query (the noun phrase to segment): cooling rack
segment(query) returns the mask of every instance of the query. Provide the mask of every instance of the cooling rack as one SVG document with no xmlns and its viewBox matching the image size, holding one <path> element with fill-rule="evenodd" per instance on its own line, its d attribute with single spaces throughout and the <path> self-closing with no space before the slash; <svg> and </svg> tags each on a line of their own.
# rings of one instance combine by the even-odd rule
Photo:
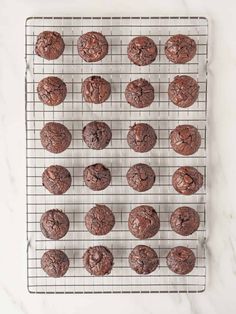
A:
<svg viewBox="0 0 236 314">
<path fill-rule="evenodd" d="M 208 24 L 204 17 L 33 17 L 26 20 L 25 34 L 26 80 L 26 157 L 27 179 L 27 262 L 28 288 L 31 293 L 126 293 L 179 292 L 199 292 L 205 290 L 206 272 L 205 239 L 206 185 L 207 82 Z M 153 239 L 141 240 L 134 238 L 128 230 L 127 222 L 129 210 L 141 204 L 150 204 L 157 210 L 161 223 L 160 232 Z M 187 74 L 195 78 L 200 86 L 200 94 L 196 104 L 184 110 L 175 106 L 168 100 L 167 90 L 169 82 L 178 74 Z M 202 138 L 202 144 L 198 152 L 189 158 L 178 155 L 169 147 L 169 132 L 179 124 L 191 124 L 199 128 Z M 40 142 L 40 130 L 47 121 L 58 121 L 64 124 L 70 129 L 73 139 L 71 146 L 64 152 L 58 155 L 51 154 L 43 149 Z M 114 255 L 114 267 L 110 275 L 103 277 L 91 277 L 82 266 L 82 253 L 90 246 L 98 244 L 106 245 Z M 86 63 L 78 56 L 76 44 L 78 37 L 86 31 L 102 31 L 109 43 L 109 54 L 102 60 L 96 63 Z M 171 64 L 164 55 L 164 45 L 169 36 L 179 33 L 191 36 L 197 42 L 197 54 L 191 62 L 181 65 Z M 84 217 L 87 211 L 97 203 L 107 204 L 113 211 L 116 219 L 115 227 L 107 236 L 95 237 L 88 232 L 84 224 Z M 182 196 L 177 194 L 171 184 L 171 176 L 180 165 L 190 165 L 196 167 L 204 176 L 205 186 L 193 196 Z M 130 63 L 127 57 L 127 45 L 132 38 L 139 35 L 149 35 L 158 45 L 158 57 L 150 66 L 139 67 Z M 66 212 L 70 220 L 70 230 L 64 238 L 58 241 L 47 240 L 40 231 L 39 219 L 47 209 L 58 208 Z M 160 257 L 160 267 L 148 276 L 139 276 L 130 269 L 127 258 L 132 248 L 138 244 L 146 244 L 155 249 Z M 136 154 L 129 149 L 126 139 L 127 132 L 130 126 L 141 121 L 149 123 L 156 130 L 158 141 L 154 149 L 148 153 Z M 201 220 L 199 230 L 189 237 L 182 237 L 170 230 L 169 219 L 172 211 L 182 205 L 188 205 L 198 210 Z M 55 107 L 45 106 L 38 99 L 36 90 L 38 82 L 47 75 L 54 75 L 63 79 L 67 85 L 68 93 L 64 103 Z M 73 178 L 72 186 L 65 195 L 58 196 L 50 195 L 42 185 L 41 176 L 44 169 L 53 164 L 59 164 L 68 168 Z M 36 36 L 44 30 L 55 30 L 62 34 L 66 47 L 63 55 L 58 60 L 50 61 L 39 58 L 34 52 Z M 155 99 L 151 106 L 140 110 L 134 108 L 125 103 L 124 90 L 129 81 L 140 78 L 145 78 L 151 82 L 155 90 Z M 93 74 L 101 75 L 112 84 L 112 94 L 108 101 L 100 105 L 86 104 L 81 96 L 81 81 Z M 113 133 L 113 138 L 109 146 L 101 151 L 90 150 L 82 140 L 82 128 L 91 120 L 102 120 L 109 124 Z M 185 276 L 179 276 L 173 273 L 167 268 L 165 258 L 170 248 L 178 245 L 185 245 L 192 249 L 196 256 L 196 265 L 193 271 Z M 147 163 L 152 166 L 157 176 L 155 186 L 150 190 L 141 194 L 128 187 L 125 176 L 129 166 L 139 162 Z M 40 260 L 44 250 L 55 248 L 64 250 L 70 259 L 70 269 L 63 278 L 50 278 L 41 270 Z M 91 192 L 83 183 L 82 173 L 85 166 L 100 161 L 112 171 L 112 184 L 103 192 Z"/>
</svg>

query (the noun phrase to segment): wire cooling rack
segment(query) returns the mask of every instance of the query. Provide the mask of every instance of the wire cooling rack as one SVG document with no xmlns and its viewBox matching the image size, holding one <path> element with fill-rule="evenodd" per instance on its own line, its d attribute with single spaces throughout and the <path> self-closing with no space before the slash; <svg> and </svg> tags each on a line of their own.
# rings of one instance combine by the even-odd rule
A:
<svg viewBox="0 0 236 314">
<path fill-rule="evenodd" d="M 174 292 L 199 292 L 204 290 L 206 277 L 205 235 L 206 186 L 193 196 L 182 196 L 177 194 L 171 184 L 171 176 L 180 165 L 190 165 L 196 167 L 204 176 L 206 185 L 206 134 L 207 112 L 207 71 L 208 31 L 207 20 L 202 17 L 76 17 L 72 18 L 54 17 L 34 17 L 26 20 L 26 96 L 27 194 L 28 290 L 33 293 L 105 293 Z M 151 204 L 158 212 L 161 223 L 160 231 L 153 239 L 141 240 L 134 238 L 128 230 L 127 221 L 129 210 L 141 204 Z M 189 108 L 181 109 L 169 102 L 167 92 L 169 82 L 178 74 L 187 74 L 195 78 L 200 86 L 200 94 L 197 102 Z M 202 136 L 202 146 L 194 156 L 184 157 L 176 154 L 169 146 L 169 132 L 178 125 L 188 123 L 197 126 Z M 40 142 L 40 130 L 47 121 L 59 121 L 67 126 L 72 133 L 73 139 L 71 146 L 64 152 L 58 155 L 51 154 L 43 149 Z M 99 244 L 106 245 L 114 254 L 114 267 L 110 275 L 103 277 L 92 277 L 82 266 L 82 256 L 87 247 Z M 86 31 L 102 31 L 109 43 L 109 54 L 102 60 L 96 63 L 86 63 L 78 56 L 76 44 L 78 37 Z M 197 54 L 191 62 L 183 65 L 171 64 L 164 55 L 164 45 L 169 36 L 179 33 L 186 34 L 194 38 L 197 44 Z M 84 223 L 85 213 L 97 203 L 107 204 L 113 211 L 116 219 L 115 228 L 106 236 L 94 237 L 86 229 Z M 127 57 L 127 45 L 132 38 L 139 35 L 149 35 L 158 45 L 158 57 L 150 66 L 140 67 L 131 64 Z M 142 154 L 135 153 L 129 149 L 126 139 L 127 132 L 130 126 L 139 121 L 146 121 L 156 130 L 158 141 L 156 146 L 152 151 Z M 64 238 L 58 241 L 47 240 L 41 233 L 39 223 L 41 216 L 47 209 L 58 208 L 66 212 L 70 220 L 70 230 Z M 160 257 L 160 267 L 150 275 L 142 276 L 138 275 L 131 270 L 128 264 L 128 256 L 132 248 L 138 244 L 146 244 L 155 249 Z M 55 107 L 45 106 L 38 99 L 36 90 L 39 80 L 52 74 L 63 79 L 67 85 L 68 93 L 64 103 Z M 199 230 L 189 237 L 181 237 L 171 230 L 169 220 L 171 212 L 182 205 L 188 205 L 198 210 L 201 220 Z M 68 168 L 73 178 L 72 186 L 65 195 L 57 196 L 48 193 L 41 183 L 41 176 L 44 169 L 53 164 L 59 164 Z M 42 59 L 35 55 L 34 50 L 37 35 L 44 30 L 55 30 L 62 34 L 66 45 L 64 53 L 59 59 L 52 61 Z M 140 110 L 134 108 L 127 104 L 124 97 L 124 90 L 129 81 L 140 78 L 145 78 L 151 82 L 155 89 L 155 99 L 151 106 Z M 93 74 L 101 75 L 112 84 L 112 93 L 108 101 L 100 105 L 85 104 L 81 95 L 81 81 Z M 102 120 L 109 124 L 113 133 L 113 138 L 109 146 L 101 151 L 90 150 L 82 141 L 82 128 L 91 120 Z M 165 259 L 169 249 L 178 245 L 189 246 L 197 256 L 195 269 L 187 276 L 179 276 L 173 273 L 167 268 Z M 141 194 L 128 187 L 125 176 L 129 166 L 142 161 L 152 166 L 157 176 L 155 186 L 150 190 Z M 64 250 L 70 259 L 70 269 L 63 278 L 56 279 L 50 278 L 41 270 L 40 260 L 44 250 L 55 248 Z M 101 162 L 112 171 L 112 184 L 103 192 L 91 192 L 83 183 L 82 172 L 85 167 L 96 162 Z"/>
</svg>

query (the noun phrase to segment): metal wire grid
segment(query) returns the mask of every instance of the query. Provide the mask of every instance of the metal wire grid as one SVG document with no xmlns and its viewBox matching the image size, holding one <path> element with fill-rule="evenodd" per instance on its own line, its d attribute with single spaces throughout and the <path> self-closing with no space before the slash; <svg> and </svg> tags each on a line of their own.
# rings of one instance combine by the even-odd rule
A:
<svg viewBox="0 0 236 314">
<path fill-rule="evenodd" d="M 206 262 L 204 245 L 205 233 L 205 210 L 206 186 L 193 196 L 181 196 L 176 193 L 171 184 L 171 177 L 176 168 L 182 165 L 193 165 L 202 172 L 206 181 L 206 132 L 207 110 L 207 19 L 199 17 L 139 17 L 103 18 L 99 17 L 73 18 L 50 17 L 44 18 L 29 18 L 26 23 L 26 90 L 27 202 L 28 277 L 28 290 L 34 293 L 82 293 L 199 292 L 204 290 L 206 277 Z M 153 239 L 139 240 L 133 237 L 128 230 L 127 222 L 129 210 L 140 204 L 150 204 L 157 210 L 161 223 L 161 230 Z M 188 74 L 198 80 L 200 87 L 199 100 L 189 109 L 180 109 L 169 102 L 167 93 L 168 83 L 178 74 Z M 169 133 L 177 124 L 193 124 L 199 128 L 202 138 L 202 146 L 193 157 L 183 157 L 176 154 L 169 146 Z M 64 152 L 59 155 L 50 154 L 41 147 L 39 133 L 46 121 L 60 121 L 71 130 L 73 138 L 72 145 Z M 90 245 L 103 244 L 113 252 L 115 264 L 111 274 L 102 278 L 90 276 L 82 266 L 82 254 Z M 78 55 L 76 45 L 77 37 L 90 30 L 101 31 L 109 41 L 109 55 L 97 63 L 85 63 Z M 197 56 L 186 65 L 176 65 L 168 62 L 164 54 L 164 44 L 170 35 L 178 33 L 187 34 L 196 40 L 198 47 Z M 84 215 L 95 203 L 104 203 L 111 207 L 116 219 L 115 227 L 107 236 L 97 237 L 91 235 L 86 229 L 84 223 Z M 158 44 L 158 59 L 147 67 L 137 67 L 129 62 L 126 51 L 128 42 L 136 35 L 148 35 Z M 126 137 L 129 126 L 140 121 L 146 121 L 153 126 L 157 133 L 158 143 L 152 151 L 144 154 L 138 154 L 131 151 L 126 141 Z M 39 222 L 42 213 L 51 208 L 59 208 L 65 211 L 70 220 L 70 229 L 67 235 L 59 241 L 46 240 L 40 231 Z M 37 83 L 44 77 L 52 74 L 61 77 L 67 84 L 68 94 L 64 103 L 56 107 L 45 106 L 39 101 L 36 91 Z M 132 248 L 138 244 L 146 244 L 157 250 L 160 260 L 159 269 L 147 276 L 138 276 L 129 267 L 127 258 Z M 155 90 L 155 100 L 150 107 L 138 110 L 128 105 L 124 98 L 124 89 L 128 82 L 139 77 L 147 78 L 153 85 Z M 44 30 L 54 30 L 62 33 L 66 46 L 64 53 L 58 60 L 48 61 L 40 58 L 33 53 L 37 34 Z M 68 168 L 73 178 L 72 186 L 67 193 L 61 196 L 55 196 L 48 193 L 41 184 L 42 171 L 51 164 L 59 164 Z M 84 103 L 80 93 L 81 83 L 86 77 L 93 74 L 99 74 L 112 83 L 112 94 L 108 101 L 100 105 L 93 105 Z M 181 237 L 170 229 L 169 220 L 171 212 L 176 208 L 187 204 L 199 212 L 201 220 L 199 230 L 189 237 Z M 89 150 L 82 140 L 82 128 L 91 120 L 105 120 L 110 126 L 114 135 L 111 143 L 104 151 Z M 170 248 L 179 245 L 185 245 L 193 249 L 197 258 L 195 270 L 185 276 L 179 276 L 173 273 L 167 268 L 165 258 Z M 150 190 L 141 194 L 128 187 L 125 176 L 129 166 L 142 161 L 152 166 L 157 176 L 155 186 Z M 57 279 L 50 278 L 40 269 L 40 259 L 45 250 L 55 248 L 64 250 L 70 259 L 70 269 L 64 277 Z M 82 172 L 86 166 L 96 162 L 101 162 L 111 169 L 112 175 L 112 184 L 103 192 L 91 192 L 83 183 Z"/>
</svg>

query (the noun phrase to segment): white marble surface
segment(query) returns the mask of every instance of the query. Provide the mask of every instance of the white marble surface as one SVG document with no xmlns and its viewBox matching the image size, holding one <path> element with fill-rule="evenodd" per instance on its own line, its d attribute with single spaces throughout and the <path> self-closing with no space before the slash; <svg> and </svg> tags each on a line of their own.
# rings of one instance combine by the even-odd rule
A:
<svg viewBox="0 0 236 314">
<path fill-rule="evenodd" d="M 236 231 L 235 186 L 236 164 L 235 160 L 236 108 L 234 93 L 236 62 L 236 41 L 234 31 L 236 27 L 236 19 L 235 15 L 236 5 L 235 0 L 135 0 L 96 0 L 92 1 L 74 0 L 67 1 L 63 0 L 0 0 L 0 163 L 1 167 L 0 196 L 1 211 L 0 240 L 0 313 L 11 314 L 25 313 L 40 314 L 55 313 L 59 314 L 98 313 L 126 313 L 147 314 L 152 313 L 211 314 L 236 314 Z M 72 15 L 76 16 L 85 15 L 140 15 L 198 15 L 207 16 L 210 21 L 209 103 L 209 192 L 207 253 L 209 262 L 208 271 L 208 280 L 206 292 L 195 295 L 180 294 L 130 295 L 77 295 L 55 296 L 29 295 L 26 289 L 26 263 L 25 166 L 24 96 L 24 27 L 25 17 L 34 15 Z"/>
</svg>

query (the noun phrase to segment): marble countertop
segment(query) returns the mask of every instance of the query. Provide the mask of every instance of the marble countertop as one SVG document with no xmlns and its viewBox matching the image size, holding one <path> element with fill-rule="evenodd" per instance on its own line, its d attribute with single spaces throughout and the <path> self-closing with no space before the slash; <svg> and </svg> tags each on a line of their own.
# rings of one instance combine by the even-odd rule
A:
<svg viewBox="0 0 236 314">
<path fill-rule="evenodd" d="M 0 97 L 1 101 L 0 120 L 0 137 L 1 141 L 0 160 L 2 178 L 0 182 L 1 190 L 1 211 L 0 246 L 1 250 L 0 267 L 0 312 L 10 314 L 26 313 L 30 314 L 65 313 L 114 313 L 153 313 L 210 314 L 235 313 L 236 303 L 235 293 L 236 285 L 236 214 L 234 202 L 236 166 L 235 157 L 236 150 L 233 140 L 236 133 L 236 108 L 234 96 L 236 61 L 236 41 L 233 34 L 236 24 L 235 12 L 236 4 L 234 0 L 165 0 L 148 0 L 144 2 L 140 0 L 103 0 L 85 1 L 75 0 L 67 1 L 61 0 L 35 1 L 27 0 L 0 0 Z M 25 180 L 24 75 L 25 66 L 24 59 L 24 24 L 27 16 L 56 16 L 101 16 L 143 16 L 147 15 L 164 16 L 175 15 L 192 16 L 208 16 L 210 25 L 209 66 L 209 134 L 208 143 L 209 163 L 208 167 L 209 179 L 209 196 L 207 216 L 208 226 L 207 246 L 208 266 L 206 292 L 199 294 L 103 295 L 30 295 L 26 288 L 26 245 Z"/>
</svg>

